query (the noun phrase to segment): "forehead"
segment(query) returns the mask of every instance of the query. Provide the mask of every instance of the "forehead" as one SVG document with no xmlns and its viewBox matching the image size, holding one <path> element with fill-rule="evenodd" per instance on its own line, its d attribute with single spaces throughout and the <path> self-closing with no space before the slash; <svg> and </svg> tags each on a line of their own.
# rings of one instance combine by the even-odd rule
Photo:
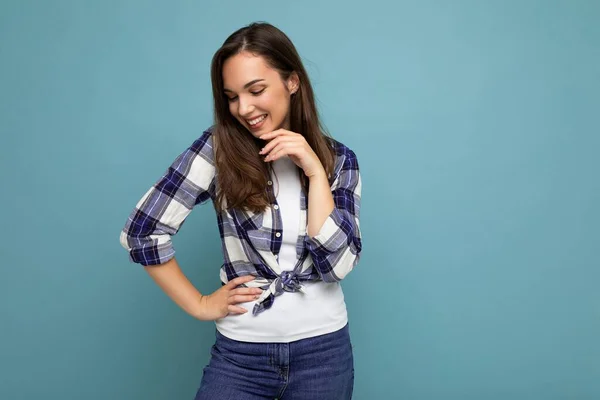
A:
<svg viewBox="0 0 600 400">
<path fill-rule="evenodd" d="M 241 52 L 227 59 L 223 65 L 223 71 L 222 71 L 224 87 L 233 90 L 242 90 L 245 84 L 256 79 L 264 79 L 268 81 L 279 78 L 279 73 L 268 65 L 265 61 L 263 57 L 253 55 L 247 52 Z"/>
</svg>

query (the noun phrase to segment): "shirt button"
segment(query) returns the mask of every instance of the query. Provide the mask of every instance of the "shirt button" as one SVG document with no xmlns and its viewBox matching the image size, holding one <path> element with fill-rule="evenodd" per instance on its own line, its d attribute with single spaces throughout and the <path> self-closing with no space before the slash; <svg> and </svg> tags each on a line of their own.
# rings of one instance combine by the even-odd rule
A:
<svg viewBox="0 0 600 400">
<path fill-rule="evenodd" d="M 278 211 L 279 207 L 278 205 L 274 205 L 273 207 L 276 211 L 277 209 Z"/>
<path fill-rule="evenodd" d="M 273 182 L 270 180 L 266 183 L 270 186 L 271 186 Z"/>
<path fill-rule="evenodd" d="M 281 233 L 279 232 L 278 232 L 274 235 L 278 238 L 281 237 Z"/>
</svg>

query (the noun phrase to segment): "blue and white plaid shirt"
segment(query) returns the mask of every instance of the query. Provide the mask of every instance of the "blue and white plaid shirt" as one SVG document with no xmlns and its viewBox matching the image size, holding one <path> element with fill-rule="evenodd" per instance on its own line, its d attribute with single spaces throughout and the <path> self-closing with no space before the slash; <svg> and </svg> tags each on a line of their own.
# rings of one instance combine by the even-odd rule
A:
<svg viewBox="0 0 600 400">
<path fill-rule="evenodd" d="M 253 310 L 254 315 L 270 308 L 275 298 L 285 292 L 303 291 L 301 281 L 314 281 L 337 282 L 344 278 L 358 262 L 362 245 L 359 218 L 361 194 L 361 180 L 356 155 L 348 148 L 339 142 L 333 140 L 336 156 L 336 163 L 330 182 L 335 208 L 324 223 L 318 234 L 312 238 L 307 235 L 307 195 L 303 189 L 301 196 L 301 227 L 297 241 L 297 261 L 293 271 L 282 271 L 278 262 L 278 256 L 282 243 L 282 220 L 276 200 L 265 212 L 256 214 L 247 210 L 228 210 L 217 213 L 224 260 L 219 276 L 223 284 L 239 276 L 252 275 L 257 278 L 244 286 L 264 289 Z M 120 242 L 129 252 L 131 261 L 147 266 L 165 263 L 175 255 L 170 237 L 177 233 L 194 206 L 216 199 L 217 184 L 214 159 L 212 129 L 208 129 L 191 146 L 178 156 L 162 177 L 148 190 L 135 207 L 121 233 Z M 270 180 L 268 190 L 274 190 Z"/>
</svg>

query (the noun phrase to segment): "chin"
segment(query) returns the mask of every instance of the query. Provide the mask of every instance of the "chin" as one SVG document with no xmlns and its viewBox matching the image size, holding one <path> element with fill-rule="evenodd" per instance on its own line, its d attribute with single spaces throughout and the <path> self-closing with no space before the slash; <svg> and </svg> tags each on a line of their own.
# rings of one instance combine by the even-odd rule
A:
<svg viewBox="0 0 600 400">
<path fill-rule="evenodd" d="M 266 133 L 270 132 L 268 127 L 263 127 L 257 131 L 256 130 L 252 130 L 248 128 L 247 129 L 250 134 L 255 137 L 258 138 L 262 135 Z"/>
</svg>

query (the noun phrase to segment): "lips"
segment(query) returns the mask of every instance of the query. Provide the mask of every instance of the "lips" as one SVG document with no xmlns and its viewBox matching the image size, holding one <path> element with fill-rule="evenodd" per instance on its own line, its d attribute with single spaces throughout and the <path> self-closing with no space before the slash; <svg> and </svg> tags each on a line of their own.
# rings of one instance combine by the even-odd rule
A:
<svg viewBox="0 0 600 400">
<path fill-rule="evenodd" d="M 261 122 L 266 118 L 266 114 L 264 114 L 257 117 L 250 119 L 246 119 L 249 125 L 253 126 L 256 125 Z"/>
<path fill-rule="evenodd" d="M 248 124 L 250 129 L 253 130 L 257 130 L 261 128 L 264 124 L 265 121 L 267 117 L 267 114 L 263 114 L 263 115 L 256 117 L 252 119 L 245 119 Z"/>
</svg>

